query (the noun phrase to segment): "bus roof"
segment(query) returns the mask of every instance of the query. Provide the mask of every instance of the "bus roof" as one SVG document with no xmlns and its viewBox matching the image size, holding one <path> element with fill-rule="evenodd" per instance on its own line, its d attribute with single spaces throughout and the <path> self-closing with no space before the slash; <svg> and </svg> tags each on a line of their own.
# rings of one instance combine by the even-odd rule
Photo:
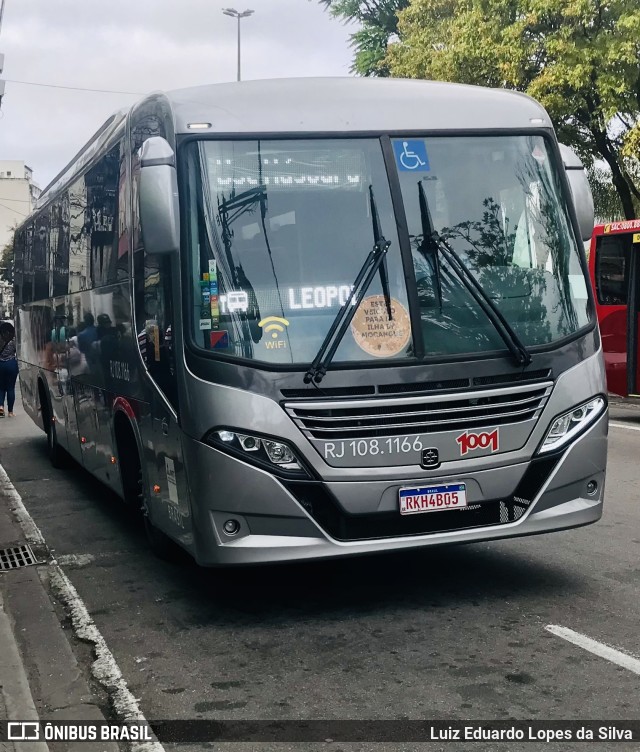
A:
<svg viewBox="0 0 640 752">
<path fill-rule="evenodd" d="M 168 92 L 167 96 L 173 107 L 177 133 L 194 133 L 188 129 L 188 123 L 212 123 L 206 132 L 233 134 L 255 133 L 344 132 L 480 129 L 505 129 L 551 127 L 551 122 L 546 112 L 535 100 L 518 92 L 442 82 L 383 78 L 345 78 L 300 78 L 248 81 L 195 87 Z"/>
<path fill-rule="evenodd" d="M 176 133 L 203 134 L 219 133 L 227 135 L 374 132 L 451 131 L 473 129 L 498 131 L 532 128 L 552 128 L 550 118 L 540 104 L 525 94 L 508 90 L 412 79 L 336 77 L 332 78 L 300 78 L 261 80 L 205 85 L 162 93 L 171 106 Z M 41 193 L 35 208 L 43 207 L 58 190 L 83 169 L 124 124 L 128 110 L 120 110 L 112 115 Z M 159 92 L 145 96 L 131 108 L 139 108 L 147 99 L 157 99 Z M 190 130 L 188 126 L 194 123 L 211 123 L 207 129 Z"/>
</svg>

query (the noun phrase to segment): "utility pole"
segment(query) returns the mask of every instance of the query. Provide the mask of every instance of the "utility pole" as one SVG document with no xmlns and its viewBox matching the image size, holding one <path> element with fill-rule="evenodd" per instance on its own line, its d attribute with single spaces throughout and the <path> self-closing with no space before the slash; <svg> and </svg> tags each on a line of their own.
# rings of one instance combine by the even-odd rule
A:
<svg viewBox="0 0 640 752">
<path fill-rule="evenodd" d="M 237 18 L 237 81 L 241 81 L 241 29 L 240 22 L 242 18 L 248 17 L 254 13 L 254 11 L 249 9 L 242 12 L 239 12 L 233 8 L 225 8 L 222 12 L 226 15 Z"/>
</svg>

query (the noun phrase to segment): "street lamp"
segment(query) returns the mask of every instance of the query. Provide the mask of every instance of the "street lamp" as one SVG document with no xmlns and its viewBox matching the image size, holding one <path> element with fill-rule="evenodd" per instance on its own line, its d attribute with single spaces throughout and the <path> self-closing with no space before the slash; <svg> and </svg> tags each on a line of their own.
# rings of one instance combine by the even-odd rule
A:
<svg viewBox="0 0 640 752">
<path fill-rule="evenodd" d="M 226 8 L 221 11 L 226 15 L 237 18 L 237 81 L 241 81 L 241 41 L 240 20 L 253 14 L 253 10 L 248 9 L 242 12 L 239 12 L 232 8 Z"/>
</svg>

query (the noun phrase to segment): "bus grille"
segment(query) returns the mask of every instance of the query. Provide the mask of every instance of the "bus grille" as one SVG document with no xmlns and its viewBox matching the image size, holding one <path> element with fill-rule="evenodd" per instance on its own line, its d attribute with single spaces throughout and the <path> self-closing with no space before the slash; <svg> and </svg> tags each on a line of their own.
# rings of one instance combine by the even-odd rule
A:
<svg viewBox="0 0 640 752">
<path fill-rule="evenodd" d="M 469 392 L 463 395 L 429 395 L 421 397 L 384 398 L 373 399 L 284 403 L 286 411 L 307 437 L 326 440 L 357 438 L 374 433 L 378 436 L 390 436 L 406 433 L 433 433 L 464 429 L 468 427 L 479 428 L 524 421 L 537 417 L 546 403 L 553 384 L 549 382 L 538 385 L 516 386 L 507 388 Z"/>
<path fill-rule="evenodd" d="M 356 515 L 347 513 L 322 482 L 284 482 L 287 488 L 319 526 L 334 539 L 348 541 L 391 538 L 416 535 L 426 535 L 512 523 L 517 521 L 523 516 L 546 482 L 560 459 L 556 456 L 532 460 L 513 495 L 504 499 L 485 500 L 460 509 L 431 513 L 401 516 L 398 511 Z"/>
</svg>

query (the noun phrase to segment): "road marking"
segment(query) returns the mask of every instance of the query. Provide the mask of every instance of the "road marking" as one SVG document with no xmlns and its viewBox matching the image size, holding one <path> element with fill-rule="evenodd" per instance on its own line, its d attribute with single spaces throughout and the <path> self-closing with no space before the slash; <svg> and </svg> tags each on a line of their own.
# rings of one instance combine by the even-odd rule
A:
<svg viewBox="0 0 640 752">
<path fill-rule="evenodd" d="M 124 722 L 147 723 L 136 699 L 131 692 L 111 652 L 75 588 L 58 564 L 52 561 L 48 565 L 51 584 L 70 615 L 73 629 L 78 638 L 94 645 L 95 659 L 91 667 L 91 673 L 95 678 L 108 692 L 118 719 Z M 18 520 L 25 536 L 30 543 L 46 546 L 43 535 L 25 507 L 20 495 L 11 482 L 4 468 L 0 464 L 0 497 L 9 500 L 11 509 Z M 165 752 L 164 747 L 155 739 L 150 742 L 131 742 L 130 749 L 134 752 Z"/>
<path fill-rule="evenodd" d="M 544 628 L 549 632 L 570 642 L 592 653 L 626 669 L 640 676 L 640 660 L 626 653 L 620 651 L 586 636 L 571 629 L 557 625 L 548 625 Z"/>
<path fill-rule="evenodd" d="M 626 424 L 609 422 L 611 423 L 608 424 L 612 427 L 617 428 L 623 428 L 629 430 L 640 431 L 640 427 L 636 426 L 631 426 Z"/>
</svg>

